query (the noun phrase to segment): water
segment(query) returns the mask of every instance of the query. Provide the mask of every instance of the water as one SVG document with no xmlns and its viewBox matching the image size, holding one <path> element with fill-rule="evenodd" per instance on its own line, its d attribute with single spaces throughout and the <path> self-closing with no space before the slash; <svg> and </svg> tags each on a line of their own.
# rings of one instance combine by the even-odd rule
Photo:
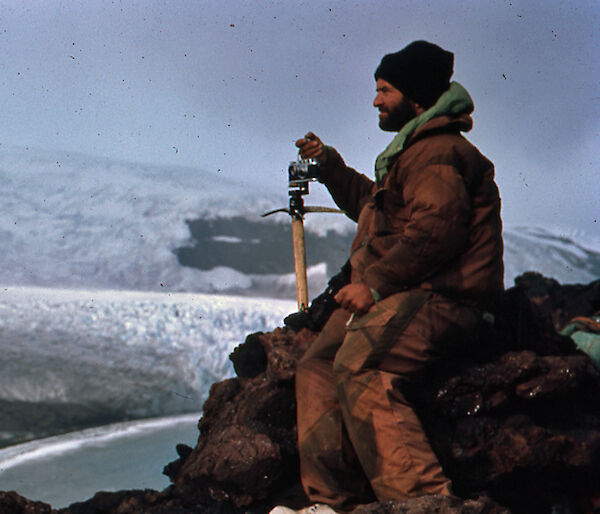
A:
<svg viewBox="0 0 600 514">
<path fill-rule="evenodd" d="M 0 450 L 0 491 L 14 490 L 29 499 L 48 503 L 54 508 L 60 508 L 91 498 L 97 491 L 114 491 L 126 489 L 150 489 L 161 490 L 169 486 L 169 480 L 162 472 L 163 466 L 178 458 L 174 447 L 180 442 L 194 447 L 198 437 L 197 420 L 201 416 L 197 414 L 116 424 L 34 441 Z"/>
</svg>

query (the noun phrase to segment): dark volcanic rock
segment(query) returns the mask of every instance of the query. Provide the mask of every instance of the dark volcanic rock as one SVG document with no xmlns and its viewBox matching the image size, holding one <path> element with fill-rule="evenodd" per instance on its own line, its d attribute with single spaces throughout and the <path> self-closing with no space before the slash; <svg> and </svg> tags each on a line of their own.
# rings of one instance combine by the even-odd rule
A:
<svg viewBox="0 0 600 514">
<path fill-rule="evenodd" d="M 524 292 L 541 315 L 551 319 L 555 328 L 560 331 L 574 316 L 589 316 L 600 309 L 600 279 L 585 285 L 578 284 L 566 285 L 560 285 L 557 281 L 534 272 L 528 272 L 516 278 L 515 283 L 518 289 Z"/>
<path fill-rule="evenodd" d="M 600 481 L 600 405 L 597 399 L 600 392 L 600 375 L 586 356 L 539 356 L 529 351 L 509 353 L 492 363 L 468 370 L 465 374 L 448 379 L 431 404 L 419 402 L 420 414 L 438 453 L 459 494 L 468 495 L 471 491 L 484 490 L 494 498 L 520 512 L 547 512 L 556 496 L 587 497 L 597 492 Z"/>
<path fill-rule="evenodd" d="M 206 507 L 207 499 L 241 508 L 279 496 L 282 490 L 298 484 L 298 470 L 295 425 L 294 375 L 296 362 L 315 335 L 307 330 L 296 334 L 277 329 L 269 334 L 251 334 L 244 343 L 255 351 L 235 350 L 236 369 L 243 369 L 248 377 L 230 379 L 214 385 L 204 406 L 204 417 L 199 421 L 200 436 L 197 446 L 187 457 L 171 465 L 166 471 L 174 482 L 174 493 L 191 500 L 196 505 Z"/>
<path fill-rule="evenodd" d="M 5 514 L 49 514 L 52 512 L 50 506 L 44 503 L 32 501 L 22 497 L 14 492 L 4 492 L 0 491 L 0 513 Z"/>
<path fill-rule="evenodd" d="M 600 499 L 600 374 L 588 356 L 577 350 L 572 341 L 556 332 L 574 315 L 589 315 L 600 309 L 600 280 L 587 286 L 562 286 L 537 274 L 527 274 L 517 280 L 517 287 L 507 291 L 494 325 L 483 326 L 476 347 L 453 349 L 453 354 L 403 388 L 414 403 L 435 450 L 455 485 L 456 498 L 429 496 L 396 502 L 374 503 L 357 507 L 353 514 L 440 513 L 593 513 Z M 297 333 L 281 328 L 267 334 L 252 334 L 231 356 L 238 377 L 213 385 L 199 424 L 199 438 L 195 449 L 178 444 L 179 459 L 164 467 L 173 484 L 164 491 L 126 491 L 98 494 L 93 498 L 57 512 L 64 514 L 103 513 L 192 513 L 221 514 L 238 513 L 261 514 L 280 502 L 297 508 L 308 504 L 300 486 L 296 446 L 294 380 L 296 362 L 317 334 L 306 330 Z M 50 512 L 47 507 L 4 492 L 0 499 L 0 512 Z"/>
<path fill-rule="evenodd" d="M 446 514 L 506 514 L 511 512 L 509 510 L 498 505 L 489 498 L 485 496 L 481 496 L 477 498 L 464 501 L 458 498 L 450 498 L 446 496 L 436 495 L 431 495 L 398 502 L 373 503 L 358 507 L 352 511 L 352 514 L 429 514 L 433 513 Z"/>
</svg>

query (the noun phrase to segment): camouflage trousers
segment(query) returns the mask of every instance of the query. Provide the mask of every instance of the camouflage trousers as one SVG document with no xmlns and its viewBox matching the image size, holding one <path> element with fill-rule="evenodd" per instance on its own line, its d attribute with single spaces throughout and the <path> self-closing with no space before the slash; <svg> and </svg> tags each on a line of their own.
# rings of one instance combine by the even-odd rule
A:
<svg viewBox="0 0 600 514">
<path fill-rule="evenodd" d="M 373 501 L 399 500 L 424 494 L 451 494 L 451 483 L 444 473 L 428 441 L 417 416 L 398 385 L 442 355 L 445 341 L 460 340 L 474 331 L 479 319 L 475 310 L 432 293 L 419 291 L 395 294 L 377 303 L 366 314 L 357 317 L 346 327 L 350 314 L 341 309 L 335 311 L 316 340 L 299 363 L 296 374 L 296 391 L 298 414 L 298 437 L 302 484 L 311 501 L 325 503 L 339 509 Z"/>
</svg>

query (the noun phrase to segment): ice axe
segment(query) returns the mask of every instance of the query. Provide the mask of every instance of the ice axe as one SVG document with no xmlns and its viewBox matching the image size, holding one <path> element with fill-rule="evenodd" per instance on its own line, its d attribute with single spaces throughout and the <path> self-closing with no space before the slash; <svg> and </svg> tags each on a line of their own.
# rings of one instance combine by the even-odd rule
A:
<svg viewBox="0 0 600 514">
<path fill-rule="evenodd" d="M 319 172 L 319 163 L 314 159 L 299 160 L 291 162 L 288 169 L 289 208 L 283 208 L 263 213 L 262 218 L 278 212 L 286 212 L 292 217 L 292 230 L 297 296 L 298 307 L 300 311 L 308 310 L 308 291 L 306 257 L 306 250 L 303 220 L 305 213 L 322 212 L 342 213 L 343 211 L 334 208 L 315 206 L 305 206 L 303 196 L 309 193 L 308 183 L 317 180 Z"/>
</svg>

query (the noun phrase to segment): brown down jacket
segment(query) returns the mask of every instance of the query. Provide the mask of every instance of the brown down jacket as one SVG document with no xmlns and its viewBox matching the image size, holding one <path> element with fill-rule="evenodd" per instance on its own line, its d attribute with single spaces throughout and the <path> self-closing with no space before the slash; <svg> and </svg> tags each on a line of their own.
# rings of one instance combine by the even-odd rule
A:
<svg viewBox="0 0 600 514">
<path fill-rule="evenodd" d="M 444 116 L 434 118 L 415 131 L 406 142 L 405 147 L 380 185 L 346 165 L 335 149 L 327 147 L 327 159 L 321 169 L 321 181 L 325 184 L 337 205 L 353 220 L 358 222 L 357 233 L 351 248 L 352 282 L 363 282 L 377 291 L 382 298 L 401 291 L 416 289 L 434 291 L 460 302 L 483 307 L 493 305 L 503 289 L 503 249 L 499 192 L 494 180 L 494 166 L 460 132 L 472 129 L 472 118 L 466 114 L 455 118 Z"/>
</svg>

